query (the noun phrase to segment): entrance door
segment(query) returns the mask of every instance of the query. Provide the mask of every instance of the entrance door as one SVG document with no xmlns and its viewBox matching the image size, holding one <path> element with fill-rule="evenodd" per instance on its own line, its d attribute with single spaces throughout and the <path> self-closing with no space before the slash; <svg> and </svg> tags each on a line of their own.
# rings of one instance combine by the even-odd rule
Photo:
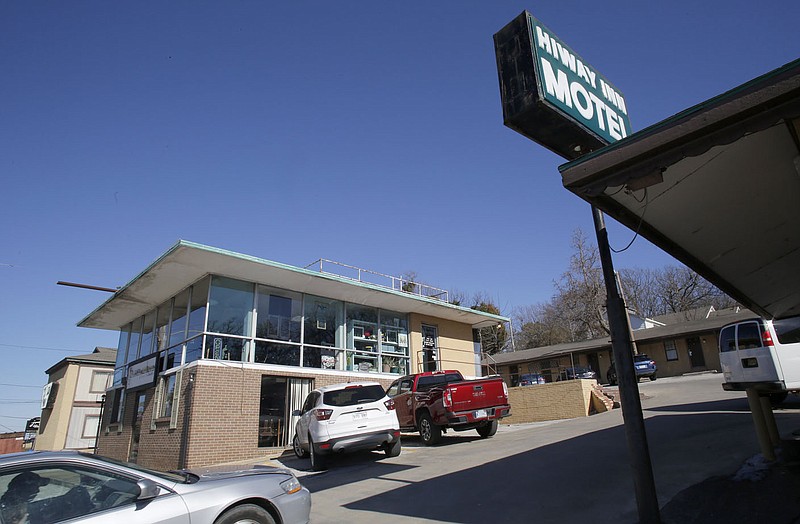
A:
<svg viewBox="0 0 800 524">
<path fill-rule="evenodd" d="M 436 371 L 438 367 L 437 365 L 438 355 L 438 329 L 434 326 L 422 325 L 421 329 L 422 339 L 422 357 L 423 371 Z"/>
<path fill-rule="evenodd" d="M 305 398 L 312 389 L 312 379 L 305 379 L 270 376 L 262 376 L 259 418 L 258 447 L 284 447 L 289 446 L 294 435 L 294 428 L 297 418 L 290 414 L 296 409 L 300 409 Z"/>
<path fill-rule="evenodd" d="M 146 397 L 145 393 L 138 393 L 135 398 L 135 402 L 133 415 L 132 426 L 131 444 L 130 444 L 128 460 L 129 462 L 136 463 L 138 458 L 140 438 L 141 427 L 143 415 L 145 408 L 145 403 Z"/>
<path fill-rule="evenodd" d="M 687 338 L 687 343 L 688 351 L 692 367 L 695 368 L 701 367 L 705 367 L 705 362 L 700 339 L 697 337 Z"/>
</svg>

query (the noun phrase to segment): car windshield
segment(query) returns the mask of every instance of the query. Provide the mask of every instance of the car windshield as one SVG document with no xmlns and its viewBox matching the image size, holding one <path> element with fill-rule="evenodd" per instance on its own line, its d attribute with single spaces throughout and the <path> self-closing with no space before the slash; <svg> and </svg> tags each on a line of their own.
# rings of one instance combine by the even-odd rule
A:
<svg viewBox="0 0 800 524">
<path fill-rule="evenodd" d="M 349 406 L 364 403 L 377 401 L 381 399 L 386 395 L 381 385 L 376 384 L 363 386 L 359 385 L 349 386 L 344 389 L 325 392 L 323 396 L 323 402 L 325 405 L 338 407 Z"/>
<path fill-rule="evenodd" d="M 81 453 L 82 455 L 93 459 L 111 464 L 120 466 L 139 471 L 143 473 L 161 478 L 168 482 L 185 483 L 191 483 L 192 479 L 182 474 L 170 472 L 163 472 L 145 468 L 136 464 L 116 460 L 111 458 L 98 455 Z"/>
<path fill-rule="evenodd" d="M 640 362 L 647 361 L 649 362 L 651 360 L 649 356 L 642 354 L 634 356 L 634 361 L 636 362 Z"/>
</svg>

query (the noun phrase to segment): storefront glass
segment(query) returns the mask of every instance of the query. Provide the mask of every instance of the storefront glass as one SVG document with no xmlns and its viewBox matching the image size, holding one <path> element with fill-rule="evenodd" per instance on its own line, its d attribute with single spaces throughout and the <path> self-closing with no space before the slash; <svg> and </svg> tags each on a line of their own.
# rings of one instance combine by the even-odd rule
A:
<svg viewBox="0 0 800 524">
<path fill-rule="evenodd" d="M 218 333 L 245 336 L 250 336 L 251 328 L 254 299 L 254 284 L 224 277 L 213 276 L 209 298 L 208 331 Z"/>
</svg>

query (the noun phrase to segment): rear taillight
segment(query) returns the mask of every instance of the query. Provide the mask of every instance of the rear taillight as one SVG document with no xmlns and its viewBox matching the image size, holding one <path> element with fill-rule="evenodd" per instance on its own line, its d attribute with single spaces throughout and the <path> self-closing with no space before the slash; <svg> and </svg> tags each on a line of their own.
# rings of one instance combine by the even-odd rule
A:
<svg viewBox="0 0 800 524">
<path fill-rule="evenodd" d="M 504 394 L 507 398 L 508 396 L 508 388 L 507 384 L 503 381 L 503 388 Z M 540 382 L 543 383 L 544 383 L 544 381 Z"/>
<path fill-rule="evenodd" d="M 764 329 L 762 333 L 762 342 L 764 347 L 770 347 L 774 346 L 774 344 L 772 340 L 771 335 L 767 329 Z"/>
<path fill-rule="evenodd" d="M 655 366 L 656 364 L 657 363 L 653 360 L 650 360 L 650 365 Z"/>
<path fill-rule="evenodd" d="M 322 421 L 330 419 L 334 411 L 330 409 L 315 409 L 313 413 L 318 421 Z"/>
<path fill-rule="evenodd" d="M 448 407 L 448 408 L 452 406 L 452 394 L 450 390 L 449 389 L 444 392 L 443 399 L 443 403 L 444 407 Z"/>
<path fill-rule="evenodd" d="M 395 408 L 395 402 L 393 399 L 389 399 L 385 401 L 384 400 L 384 404 L 388 410 L 394 410 Z"/>
</svg>

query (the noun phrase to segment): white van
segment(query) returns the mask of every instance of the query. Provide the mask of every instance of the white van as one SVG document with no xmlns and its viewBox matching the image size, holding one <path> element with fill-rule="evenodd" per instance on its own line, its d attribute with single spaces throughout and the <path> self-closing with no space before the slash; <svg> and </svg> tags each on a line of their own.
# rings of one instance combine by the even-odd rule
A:
<svg viewBox="0 0 800 524">
<path fill-rule="evenodd" d="M 800 391 L 800 316 L 770 320 L 758 318 L 749 319 L 724 326 L 721 330 L 719 339 L 720 359 L 725 381 L 723 385 L 723 389 L 740 391 L 749 388 L 753 388 L 769 394 L 774 403 L 779 403 L 785 399 L 789 391 Z"/>
</svg>

